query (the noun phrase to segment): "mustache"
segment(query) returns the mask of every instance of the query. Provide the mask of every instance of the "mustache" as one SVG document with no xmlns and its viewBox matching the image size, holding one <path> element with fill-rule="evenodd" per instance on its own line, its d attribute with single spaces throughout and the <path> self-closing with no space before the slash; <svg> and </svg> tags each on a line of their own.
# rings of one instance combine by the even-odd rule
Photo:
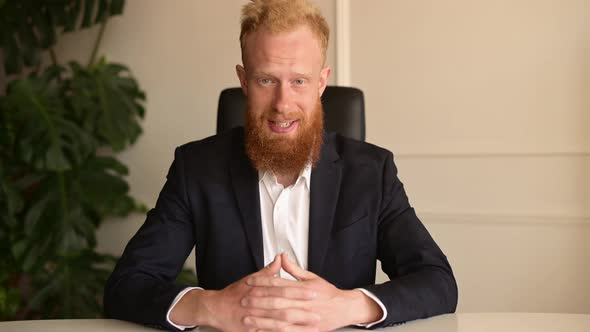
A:
<svg viewBox="0 0 590 332">
<path fill-rule="evenodd" d="M 262 117 L 271 121 L 287 121 L 300 120 L 305 119 L 305 117 L 303 113 L 294 111 L 295 112 L 277 114 L 277 112 L 273 110 L 269 110 L 262 113 L 261 116 Z"/>
<path fill-rule="evenodd" d="M 271 121 L 284 121 L 303 120 L 306 118 L 305 114 L 300 110 L 289 111 L 285 112 L 281 112 L 271 107 L 266 108 L 260 112 L 255 109 L 250 103 L 250 101 L 247 101 L 247 113 L 252 113 L 254 114 L 259 113 L 257 117 L 263 119 L 267 119 Z"/>
</svg>

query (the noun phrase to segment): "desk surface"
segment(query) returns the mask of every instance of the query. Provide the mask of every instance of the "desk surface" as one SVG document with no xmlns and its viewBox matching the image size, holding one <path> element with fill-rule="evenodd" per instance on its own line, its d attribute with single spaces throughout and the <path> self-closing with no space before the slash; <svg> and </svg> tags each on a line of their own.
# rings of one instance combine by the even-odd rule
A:
<svg viewBox="0 0 590 332">
<path fill-rule="evenodd" d="M 547 332 L 552 331 L 585 332 L 590 331 L 590 315 L 584 314 L 556 314 L 534 313 L 465 313 L 445 315 L 411 322 L 398 326 L 381 329 L 377 331 L 413 332 L 489 332 L 501 331 L 506 332 Z M 156 330 L 131 323 L 115 320 L 39 320 L 33 321 L 0 322 L 0 332 L 11 332 L 15 331 L 22 332 L 42 331 L 53 332 L 71 332 L 75 331 L 94 332 L 116 331 L 123 332 L 156 331 Z M 342 329 L 341 332 L 361 331 L 357 329 Z M 201 328 L 197 331 L 214 332 L 208 328 Z"/>
</svg>

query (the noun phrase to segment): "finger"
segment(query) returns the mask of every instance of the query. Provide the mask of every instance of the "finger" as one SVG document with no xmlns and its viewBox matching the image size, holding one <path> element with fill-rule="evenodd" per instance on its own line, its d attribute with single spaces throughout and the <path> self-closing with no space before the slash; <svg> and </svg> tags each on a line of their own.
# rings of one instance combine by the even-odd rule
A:
<svg viewBox="0 0 590 332">
<path fill-rule="evenodd" d="M 258 275 L 253 275 L 246 280 L 247 285 L 251 286 L 282 287 L 288 287 L 286 286 L 295 287 L 303 287 L 303 285 L 296 281 L 273 276 L 264 275 L 256 274 Z"/>
<path fill-rule="evenodd" d="M 278 254 L 271 263 L 261 270 L 259 274 L 271 276 L 278 275 L 281 268 L 282 262 L 282 258 L 280 254 Z"/>
<path fill-rule="evenodd" d="M 257 329 L 256 332 L 274 332 L 278 331 L 285 332 L 314 332 L 318 331 L 318 328 L 314 326 L 298 325 L 288 325 L 286 326 L 285 326 L 280 329 L 270 330 L 272 329 Z"/>
<path fill-rule="evenodd" d="M 316 275 L 308 271 L 303 269 L 289 259 L 288 255 L 284 252 L 282 255 L 282 268 L 298 280 L 306 280 L 313 279 Z"/>
<path fill-rule="evenodd" d="M 317 297 L 317 293 L 313 290 L 302 287 L 291 287 L 288 286 L 284 287 L 254 287 L 249 293 L 250 296 L 265 297 L 280 297 L 292 299 L 307 300 L 313 299 Z"/>
<path fill-rule="evenodd" d="M 309 301 L 303 300 L 298 300 L 279 297 L 263 297 L 245 296 L 240 302 L 243 307 L 255 309 L 272 310 L 281 309 L 298 308 L 303 309 L 309 306 Z"/>
<path fill-rule="evenodd" d="M 279 310 L 265 311 L 266 316 L 251 315 L 247 315 L 244 320 L 244 323 L 249 327 L 253 327 L 271 329 L 284 327 L 291 324 L 308 325 L 315 324 L 320 321 L 320 316 L 312 312 L 298 309 L 289 309 L 287 310 Z"/>
<path fill-rule="evenodd" d="M 318 314 L 311 311 L 300 309 L 283 309 L 281 310 L 258 310 L 258 312 L 251 311 L 247 316 L 248 316 L 254 319 L 259 318 L 266 318 L 286 322 L 290 324 L 296 324 L 305 325 L 314 324 L 320 321 L 320 317 Z"/>
<path fill-rule="evenodd" d="M 260 329 L 267 329 L 271 331 L 282 331 L 284 327 L 290 324 L 287 322 L 271 318 L 251 316 L 246 316 L 243 320 L 244 325 L 249 329 L 255 328 L 257 332 Z"/>
</svg>

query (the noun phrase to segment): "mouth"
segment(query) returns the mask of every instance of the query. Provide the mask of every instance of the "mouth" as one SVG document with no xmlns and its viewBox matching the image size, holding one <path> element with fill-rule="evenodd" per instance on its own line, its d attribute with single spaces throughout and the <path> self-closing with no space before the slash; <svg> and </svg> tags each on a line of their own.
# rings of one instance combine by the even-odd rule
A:
<svg viewBox="0 0 590 332">
<path fill-rule="evenodd" d="M 278 121 L 273 121 L 269 120 L 268 123 L 269 127 L 273 132 L 278 133 L 286 133 L 290 132 L 294 130 L 298 127 L 299 123 L 299 120 L 283 121 L 284 120 Z"/>
</svg>

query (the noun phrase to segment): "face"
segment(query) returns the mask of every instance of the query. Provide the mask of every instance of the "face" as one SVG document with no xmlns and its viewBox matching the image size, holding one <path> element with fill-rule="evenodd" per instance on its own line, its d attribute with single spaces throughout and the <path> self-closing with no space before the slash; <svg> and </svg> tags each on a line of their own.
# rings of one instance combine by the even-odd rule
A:
<svg viewBox="0 0 590 332">
<path fill-rule="evenodd" d="M 249 34 L 246 38 L 244 53 L 244 67 L 238 65 L 236 69 L 243 90 L 248 100 L 248 108 L 246 122 L 246 139 L 248 155 L 259 169 L 266 168 L 279 172 L 297 171 L 300 165 L 285 169 L 294 164 L 306 163 L 315 148 L 319 149 L 322 130 L 322 114 L 320 98 L 326 86 L 331 68 L 323 68 L 323 59 L 320 43 L 307 26 L 301 26 L 291 32 L 273 33 L 264 28 Z M 278 164 L 257 162 L 257 159 L 267 160 L 280 159 L 284 161 Z"/>
</svg>

